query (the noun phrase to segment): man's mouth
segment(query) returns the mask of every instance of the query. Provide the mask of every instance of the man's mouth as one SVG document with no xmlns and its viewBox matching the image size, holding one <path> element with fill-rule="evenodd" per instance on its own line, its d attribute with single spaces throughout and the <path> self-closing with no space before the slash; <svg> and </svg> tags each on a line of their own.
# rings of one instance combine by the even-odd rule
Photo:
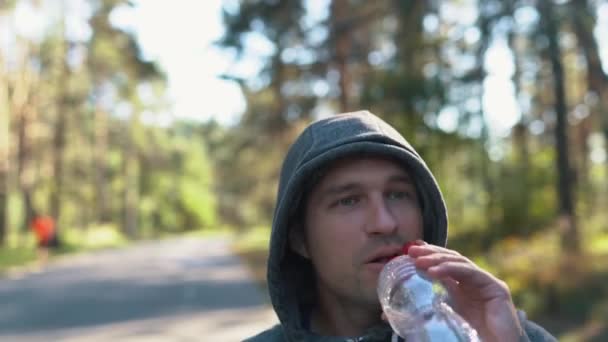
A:
<svg viewBox="0 0 608 342">
<path fill-rule="evenodd" d="M 385 256 L 379 257 L 374 259 L 369 262 L 371 263 L 378 263 L 385 264 L 387 263 L 394 258 L 398 256 L 398 254 L 393 254 L 395 255 Z"/>
</svg>

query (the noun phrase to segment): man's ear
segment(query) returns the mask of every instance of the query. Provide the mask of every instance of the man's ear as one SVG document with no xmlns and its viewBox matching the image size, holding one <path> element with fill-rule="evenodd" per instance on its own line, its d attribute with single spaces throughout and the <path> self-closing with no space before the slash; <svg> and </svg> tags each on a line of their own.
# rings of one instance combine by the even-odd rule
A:
<svg viewBox="0 0 608 342">
<path fill-rule="evenodd" d="M 310 259 L 304 236 L 303 229 L 299 225 L 295 225 L 289 228 L 289 246 L 294 252 L 303 257 L 307 259 Z"/>
</svg>

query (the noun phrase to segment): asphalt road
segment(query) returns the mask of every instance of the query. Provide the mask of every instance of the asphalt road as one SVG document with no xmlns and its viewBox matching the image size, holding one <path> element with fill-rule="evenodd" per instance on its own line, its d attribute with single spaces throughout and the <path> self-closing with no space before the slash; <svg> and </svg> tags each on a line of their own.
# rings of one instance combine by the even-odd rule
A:
<svg viewBox="0 0 608 342">
<path fill-rule="evenodd" d="M 231 255 L 226 239 L 203 240 L 192 238 L 184 238 L 157 242 L 149 242 L 119 250 L 112 250 L 66 258 L 50 265 L 44 271 L 16 274 L 0 279 L 0 341 L 239 341 L 274 324 L 276 320 L 264 292 L 254 284 L 248 271 L 236 256 Z"/>
</svg>

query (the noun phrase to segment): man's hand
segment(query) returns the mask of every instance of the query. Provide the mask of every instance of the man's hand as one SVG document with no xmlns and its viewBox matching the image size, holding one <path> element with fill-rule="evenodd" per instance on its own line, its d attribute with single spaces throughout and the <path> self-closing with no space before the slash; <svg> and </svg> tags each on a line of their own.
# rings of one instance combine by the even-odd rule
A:
<svg viewBox="0 0 608 342">
<path fill-rule="evenodd" d="M 418 241 L 409 248 L 408 255 L 415 259 L 415 264 L 417 268 L 425 271 L 431 278 L 439 280 L 445 285 L 450 295 L 454 309 L 477 331 L 483 341 L 517 341 L 525 334 L 519 322 L 509 289 L 506 283 L 476 265 L 472 261 L 455 251 Z"/>
</svg>

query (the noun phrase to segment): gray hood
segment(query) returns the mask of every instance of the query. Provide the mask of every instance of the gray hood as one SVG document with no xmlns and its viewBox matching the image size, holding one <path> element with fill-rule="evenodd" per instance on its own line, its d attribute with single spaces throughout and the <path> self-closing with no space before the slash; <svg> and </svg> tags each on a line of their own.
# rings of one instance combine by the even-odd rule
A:
<svg viewBox="0 0 608 342">
<path fill-rule="evenodd" d="M 282 167 L 270 242 L 267 277 L 271 300 L 283 328 L 283 332 L 288 340 L 295 341 L 304 340 L 309 333 L 304 327 L 306 298 L 314 287 L 311 264 L 291 251 L 288 246 L 288 231 L 301 199 L 316 172 L 338 159 L 350 156 L 365 155 L 384 156 L 402 163 L 409 171 L 415 182 L 421 201 L 424 226 L 424 239 L 430 243 L 445 247 L 447 238 L 447 212 L 441 192 L 432 174 L 424 162 L 414 149 L 396 130 L 374 115 L 366 111 L 360 111 L 351 113 L 341 114 L 317 121 L 306 128 L 290 148 Z"/>
</svg>

